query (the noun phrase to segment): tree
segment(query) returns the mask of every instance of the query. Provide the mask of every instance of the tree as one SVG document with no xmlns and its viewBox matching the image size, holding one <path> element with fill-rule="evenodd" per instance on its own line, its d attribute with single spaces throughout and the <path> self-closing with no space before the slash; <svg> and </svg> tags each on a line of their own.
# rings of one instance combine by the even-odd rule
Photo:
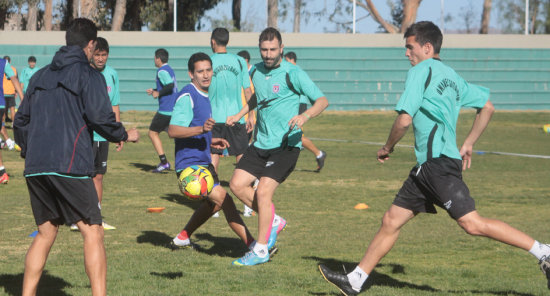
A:
<svg viewBox="0 0 550 296">
<path fill-rule="evenodd" d="M 111 29 L 113 31 L 121 31 L 126 13 L 126 7 L 127 1 L 125 0 L 116 0 L 116 3 L 112 20 L 112 24 Z"/>
<path fill-rule="evenodd" d="M 27 15 L 26 30 L 29 31 L 35 31 L 37 30 L 38 20 L 38 8 L 39 0 L 31 0 L 27 1 L 27 5 L 28 3 Z"/>
<path fill-rule="evenodd" d="M 232 3 L 232 14 L 233 24 L 234 28 L 240 31 L 241 29 L 241 0 L 233 0 Z"/>
<path fill-rule="evenodd" d="M 278 16 L 278 0 L 267 0 L 267 17 L 268 19 L 267 26 L 277 28 L 278 24 L 277 20 Z"/>
<path fill-rule="evenodd" d="M 503 33 L 523 33 L 525 30 L 525 4 L 524 0 L 502 0 L 497 2 L 497 8 L 499 12 L 499 18 Z M 546 34 L 550 33 L 549 27 L 547 24 L 549 20 L 547 16 L 550 16 L 550 0 L 529 0 L 529 25 L 528 32 L 531 34 Z"/>
<path fill-rule="evenodd" d="M 9 10 L 13 4 L 14 3 L 10 0 L 0 0 L 0 30 L 4 30 L 4 25 L 9 15 Z"/>
<path fill-rule="evenodd" d="M 52 29 L 52 23 L 53 17 L 52 13 L 53 9 L 53 0 L 44 0 L 45 12 L 44 10 L 43 22 L 44 24 L 43 29 L 46 31 L 51 31 Z"/>
<path fill-rule="evenodd" d="M 484 0 L 482 16 L 481 21 L 481 25 L 479 33 L 482 34 L 488 34 L 489 29 L 490 17 L 491 10 L 492 0 Z"/>
<path fill-rule="evenodd" d="M 296 33 L 300 32 L 300 18 L 302 2 L 301 0 L 294 0 L 294 15 L 293 32 Z"/>
</svg>

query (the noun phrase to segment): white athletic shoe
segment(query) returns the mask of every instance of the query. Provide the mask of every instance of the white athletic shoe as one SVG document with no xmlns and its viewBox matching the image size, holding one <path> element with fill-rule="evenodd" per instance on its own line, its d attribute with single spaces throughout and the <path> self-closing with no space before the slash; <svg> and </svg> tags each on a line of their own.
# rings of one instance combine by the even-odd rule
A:
<svg viewBox="0 0 550 296">
<path fill-rule="evenodd" d="M 72 224 L 70 227 L 70 230 L 73 231 L 79 231 L 79 229 L 77 225 L 76 224 Z"/>
<path fill-rule="evenodd" d="M 13 150 L 15 147 L 15 142 L 11 139 L 9 138 L 5 141 L 7 146 L 9 150 Z"/>
<path fill-rule="evenodd" d="M 219 212 L 216 212 L 216 213 L 212 215 L 212 217 L 217 218 L 219 218 L 220 217 Z"/>
<path fill-rule="evenodd" d="M 253 210 L 251 208 L 246 205 L 244 205 L 243 216 L 247 217 L 251 217 L 253 214 Z"/>
</svg>

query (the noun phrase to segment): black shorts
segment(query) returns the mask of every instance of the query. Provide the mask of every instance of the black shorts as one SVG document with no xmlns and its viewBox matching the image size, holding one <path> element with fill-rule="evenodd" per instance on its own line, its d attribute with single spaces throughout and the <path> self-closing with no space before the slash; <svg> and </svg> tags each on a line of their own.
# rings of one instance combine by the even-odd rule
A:
<svg viewBox="0 0 550 296">
<path fill-rule="evenodd" d="M 307 110 L 308 109 L 307 106 L 309 106 L 305 103 L 300 103 L 299 106 L 299 114 L 301 114 Z"/>
<path fill-rule="evenodd" d="M 434 204 L 446 210 L 451 217 L 455 220 L 475 210 L 475 202 L 470 195 L 468 188 L 462 179 L 462 164 L 461 160 L 444 157 L 429 160 L 420 166 L 412 169 L 407 180 L 404 183 L 393 202 L 394 205 L 411 210 L 415 212 L 437 213 Z"/>
<path fill-rule="evenodd" d="M 100 174 L 104 175 L 106 173 L 107 169 L 107 162 L 109 150 L 109 142 L 105 141 L 94 141 L 93 144 L 94 162 L 94 166 L 95 174 Z"/>
<path fill-rule="evenodd" d="M 277 149 L 265 150 L 257 148 L 253 145 L 250 145 L 238 163 L 236 168 L 241 169 L 251 174 L 257 178 L 268 177 L 273 179 L 280 183 L 282 183 L 291 173 L 294 169 L 300 153 L 300 149 L 296 147 L 278 148 Z"/>
<path fill-rule="evenodd" d="M 97 224 L 101 225 L 102 220 L 97 193 L 92 178 L 80 179 L 50 175 L 39 175 L 25 178 L 30 196 L 31 204 L 36 224 L 39 225 L 49 221 L 57 225 L 65 224 L 70 225 L 81 220 L 89 224 Z"/>
<path fill-rule="evenodd" d="M 169 126 L 171 118 L 171 116 L 169 115 L 160 114 L 158 111 L 154 116 L 152 120 L 150 125 L 149 130 L 159 133 L 167 130 Z"/>
<path fill-rule="evenodd" d="M 212 138 L 222 138 L 228 141 L 230 146 L 227 149 L 229 155 L 237 156 L 243 154 L 246 150 L 248 146 L 249 141 L 249 137 L 246 131 L 246 125 L 237 123 L 233 126 L 228 126 L 223 123 L 216 123 L 212 131 Z M 223 154 L 223 150 L 211 148 L 211 154 Z"/>
<path fill-rule="evenodd" d="M 214 187 L 220 184 L 219 179 L 215 169 L 212 163 L 210 163 L 207 167 L 207 168 L 210 172 L 214 180 Z M 176 172 L 178 180 L 180 175 L 183 170 Z M 206 165 L 198 165 L 203 167 Z"/>
<path fill-rule="evenodd" d="M 15 96 L 5 96 L 5 102 L 6 100 L 5 107 L 7 109 L 17 106 L 16 105 Z"/>
<path fill-rule="evenodd" d="M 8 110 L 4 108 L 0 108 L 0 122 L 3 123 L 5 119 L 4 117 L 5 113 L 6 110 Z M 0 127 L 1 129 L 1 125 Z"/>
</svg>

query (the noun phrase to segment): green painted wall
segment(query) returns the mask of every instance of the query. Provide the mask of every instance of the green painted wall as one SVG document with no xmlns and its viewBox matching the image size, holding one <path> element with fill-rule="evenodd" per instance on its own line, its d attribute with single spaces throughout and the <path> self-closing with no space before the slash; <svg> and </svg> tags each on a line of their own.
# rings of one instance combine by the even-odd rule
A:
<svg viewBox="0 0 550 296">
<path fill-rule="evenodd" d="M 407 71 L 410 67 L 402 47 L 320 47 L 286 46 L 285 51 L 295 51 L 298 56 L 298 63 L 320 87 L 330 101 L 330 110 L 361 110 L 392 109 L 403 89 Z M 521 109 L 550 110 L 550 48 L 529 49 L 517 48 L 443 48 L 441 54 L 443 61 L 452 67 L 468 81 L 491 88 L 491 99 L 498 109 L 517 110 Z M 154 86 L 155 68 L 153 62 L 153 54 L 157 46 L 134 46 L 112 45 L 109 62 L 119 73 L 121 86 L 121 110 L 155 110 L 157 102 L 145 94 L 145 90 Z M 19 70 L 26 66 L 27 56 L 32 55 L 37 57 L 39 67 L 49 63 L 59 45 L 18 45 L 0 44 L 0 54 L 12 57 L 12 64 Z M 192 53 L 199 51 L 211 53 L 210 47 L 188 46 L 165 46 L 170 54 L 169 64 L 175 69 L 179 88 L 190 82 L 187 72 L 187 60 Z M 244 48 L 251 53 L 253 64 L 260 61 L 258 49 L 252 46 L 231 46 L 228 51 L 236 53 Z"/>
</svg>

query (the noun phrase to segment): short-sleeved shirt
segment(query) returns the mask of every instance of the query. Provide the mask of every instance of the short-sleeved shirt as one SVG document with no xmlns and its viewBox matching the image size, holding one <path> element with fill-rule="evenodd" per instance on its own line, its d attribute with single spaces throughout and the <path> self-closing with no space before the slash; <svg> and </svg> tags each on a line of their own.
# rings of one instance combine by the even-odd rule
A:
<svg viewBox="0 0 550 296">
<path fill-rule="evenodd" d="M 212 111 L 210 101 L 208 97 L 208 93 L 204 93 L 191 83 L 187 85 L 178 93 L 178 97 L 175 104 L 171 118 L 170 125 L 174 125 L 188 127 L 203 126 L 206 120 L 212 117 Z M 204 165 L 208 166 L 211 162 L 210 148 L 212 137 L 212 133 L 209 132 L 186 138 L 175 138 L 175 170 L 180 171 L 192 165 Z"/>
<path fill-rule="evenodd" d="M 167 95 L 158 98 L 159 106 L 158 113 L 170 116 L 172 112 L 177 96 L 178 91 L 177 86 L 177 81 L 173 69 L 167 64 L 163 64 L 157 71 L 156 82 L 156 87 L 158 92 L 164 87 L 169 84 L 173 84 L 173 88 L 171 93 Z"/>
<path fill-rule="evenodd" d="M 0 59 L 0 76 L 6 77 L 13 77 L 15 74 L 12 69 L 8 61 L 4 59 Z M 3 85 L 4 84 L 0 85 L 0 109 L 5 107 L 5 102 Z"/>
<path fill-rule="evenodd" d="M 216 53 L 211 56 L 213 67 L 213 72 L 212 81 L 209 90 L 209 95 L 212 107 L 213 115 L 213 119 L 218 123 L 225 123 L 227 117 L 236 114 L 242 109 L 241 94 L 241 89 L 245 89 L 250 87 L 250 81 L 246 61 L 240 56 L 230 53 Z M 240 123 L 244 123 L 244 119 L 240 119 Z"/>
<path fill-rule="evenodd" d="M 271 69 L 267 69 L 262 62 L 255 65 L 255 69 L 252 72 L 252 79 L 255 89 L 258 104 L 257 109 L 257 133 L 255 136 L 254 146 L 261 149 L 274 149 L 287 146 L 296 147 L 301 147 L 301 140 L 302 130 L 295 126 L 291 131 L 287 122 L 293 117 L 299 114 L 300 95 L 304 95 L 313 103 L 319 98 L 325 96 L 304 71 L 298 67 L 290 63 L 283 60 L 278 67 Z"/>
<path fill-rule="evenodd" d="M 415 139 L 415 152 L 418 166 L 431 158 L 436 158 L 442 155 L 452 158 L 461 159 L 456 142 L 456 125 L 461 107 L 483 108 L 489 98 L 489 89 L 468 83 L 451 68 L 447 66 L 437 59 L 429 59 L 423 61 L 412 68 L 408 72 L 404 91 L 399 100 L 395 109 L 398 112 L 405 112 L 413 117 L 413 124 Z"/>
<path fill-rule="evenodd" d="M 9 96 L 14 96 L 15 94 L 15 88 L 12 81 L 8 78 L 10 78 L 17 75 L 17 71 L 16 71 L 15 67 L 11 66 L 6 60 L 6 65 L 4 69 L 5 74 L 3 76 L 3 91 L 4 95 Z"/>
<path fill-rule="evenodd" d="M 106 82 L 108 95 L 112 106 L 118 106 L 120 102 L 119 80 L 117 72 L 110 66 L 106 65 L 101 73 L 104 77 Z M 94 131 L 93 136 L 93 141 L 108 141 L 102 137 Z"/>
<path fill-rule="evenodd" d="M 34 68 L 27 67 L 22 70 L 19 76 L 19 80 L 22 85 L 23 83 L 23 93 L 27 93 L 26 92 L 30 79 L 34 73 L 36 73 L 40 68 L 35 66 Z"/>
</svg>

